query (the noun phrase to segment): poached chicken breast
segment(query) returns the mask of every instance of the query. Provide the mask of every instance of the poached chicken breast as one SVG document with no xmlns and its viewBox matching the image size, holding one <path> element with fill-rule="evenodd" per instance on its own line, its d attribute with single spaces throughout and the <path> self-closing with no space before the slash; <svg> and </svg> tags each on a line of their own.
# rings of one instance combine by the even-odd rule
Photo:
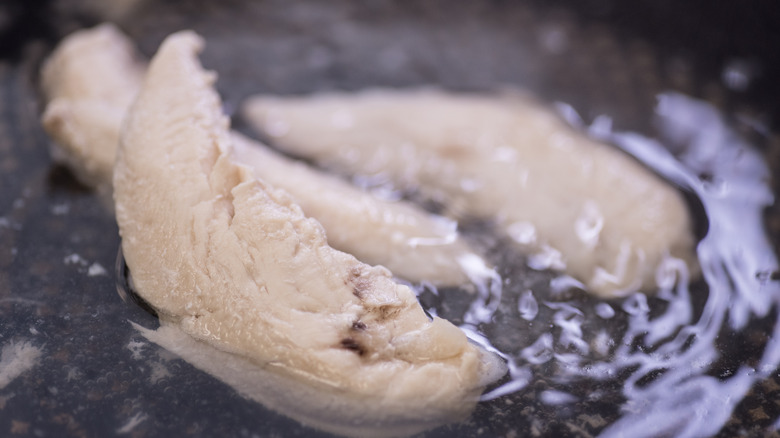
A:
<svg viewBox="0 0 780 438">
<path fill-rule="evenodd" d="M 356 93 L 328 93 L 299 97 L 256 96 L 247 101 L 242 112 L 249 122 L 273 139 L 274 145 L 292 154 L 302 156 L 345 173 L 388 178 L 402 189 L 415 190 L 446 205 L 455 216 L 467 215 L 493 220 L 528 253 L 530 267 L 563 270 L 583 282 L 589 291 L 605 297 L 623 296 L 639 289 L 650 290 L 655 286 L 655 271 L 664 257 L 678 257 L 695 266 L 690 216 L 681 194 L 628 156 L 571 130 L 557 115 L 522 95 L 493 96 L 426 90 L 372 90 Z"/>
<path fill-rule="evenodd" d="M 325 228 L 329 244 L 335 248 L 350 253 L 366 263 L 385 266 L 400 278 L 416 283 L 426 282 L 439 286 L 461 286 L 473 281 L 479 287 L 491 280 L 485 276 L 491 271 L 458 234 L 456 221 L 431 214 L 406 201 L 382 199 L 343 180 L 281 155 L 261 143 L 234 132 L 234 158 L 253 169 L 255 176 L 291 194 L 307 216 L 317 219 Z M 121 125 L 129 106 L 140 90 L 146 66 L 128 38 L 112 25 L 106 24 L 92 29 L 77 32 L 65 39 L 52 54 L 42 72 L 44 91 L 49 101 L 42 119 L 44 127 L 57 144 L 56 155 L 70 167 L 82 182 L 104 192 L 109 192 Z"/>
<path fill-rule="evenodd" d="M 233 141 L 219 99 L 212 87 L 216 75 L 203 71 L 196 58 L 203 41 L 192 32 L 182 32 L 167 38 L 152 61 L 142 89 L 125 122 L 114 172 L 114 197 L 123 250 L 137 292 L 157 310 L 164 330 L 171 327 L 199 342 L 314 390 L 318 395 L 274 406 L 282 411 L 291 408 L 302 421 L 342 433 L 354 425 L 355 435 L 409 433 L 456 419 L 471 411 L 485 385 L 505 372 L 497 358 L 469 342 L 464 333 L 445 320 L 427 317 L 409 288 L 393 281 L 388 270 L 363 264 L 350 255 L 330 248 L 320 223 L 305 216 L 288 195 L 255 178 L 250 169 L 235 162 L 231 152 Z"/>
</svg>

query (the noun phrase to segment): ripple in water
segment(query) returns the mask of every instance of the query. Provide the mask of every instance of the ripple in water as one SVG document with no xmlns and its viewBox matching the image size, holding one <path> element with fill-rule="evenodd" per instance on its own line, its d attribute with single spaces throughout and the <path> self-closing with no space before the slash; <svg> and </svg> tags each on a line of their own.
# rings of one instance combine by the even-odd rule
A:
<svg viewBox="0 0 780 438">
<path fill-rule="evenodd" d="M 517 396 L 541 379 L 547 387 L 534 396 L 542 404 L 552 406 L 575 405 L 582 400 L 596 400 L 607 392 L 598 388 L 618 389 L 621 404 L 602 431 L 604 437 L 705 436 L 719 432 L 752 384 L 768 377 L 780 364 L 780 327 L 776 315 L 780 286 L 769 274 L 778 270 L 778 261 L 763 227 L 762 211 L 775 201 L 768 184 L 769 172 L 761 154 L 734 133 L 717 110 L 705 103 L 672 93 L 660 95 L 656 115 L 666 145 L 637 134 L 612 132 L 610 118 L 598 117 L 588 129 L 590 135 L 618 146 L 690 195 L 692 205 L 701 207 L 702 237 L 697 248 L 702 280 L 694 280 L 683 261 L 669 257 L 657 270 L 658 292 L 652 296 L 637 293 L 624 299 L 605 302 L 581 293 L 568 301 L 558 299 L 562 291 L 583 288 L 574 278 L 564 276 L 522 284 L 510 275 L 505 275 L 504 294 L 482 290 L 473 303 L 458 306 L 440 299 L 428 304 L 434 313 L 459 322 L 473 340 L 501 354 L 508 362 L 511 377 L 482 397 L 484 401 Z M 768 324 L 769 331 L 760 345 L 744 348 L 735 342 L 751 326 Z M 572 108 L 559 106 L 568 122 L 582 125 Z M 536 292 L 533 287 L 549 290 L 549 297 Z"/>
</svg>

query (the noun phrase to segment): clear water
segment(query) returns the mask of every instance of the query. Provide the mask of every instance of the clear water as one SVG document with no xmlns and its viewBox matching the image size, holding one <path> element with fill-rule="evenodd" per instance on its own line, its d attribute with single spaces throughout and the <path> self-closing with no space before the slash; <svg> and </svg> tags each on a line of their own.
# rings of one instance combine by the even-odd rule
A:
<svg viewBox="0 0 780 438">
<path fill-rule="evenodd" d="M 510 376 L 483 396 L 483 401 L 495 404 L 505 399 L 510 405 L 523 393 L 534 393 L 538 402 L 548 406 L 570 406 L 588 401 L 619 402 L 618 420 L 604 429 L 601 436 L 671 436 L 682 437 L 705 436 L 718 433 L 753 383 L 767 378 L 780 364 L 780 325 L 776 317 L 780 286 L 777 280 L 778 260 L 764 230 L 763 209 L 775 201 L 768 184 L 769 172 L 759 152 L 739 137 L 713 107 L 680 94 L 660 94 L 655 116 L 664 142 L 632 133 L 612 131 L 610 118 L 600 117 L 585 127 L 573 109 L 565 104 L 558 107 L 565 118 L 594 137 L 615 144 L 685 192 L 698 219 L 701 237 L 697 250 L 701 273 L 689 273 L 685 263 L 669 257 L 657 271 L 658 290 L 652 295 L 637 293 L 621 300 L 601 301 L 576 291 L 582 286 L 568 276 L 528 278 L 523 271 L 502 270 L 503 288 L 483 289 L 472 303 L 458 303 L 456 299 L 422 289 L 420 298 L 431 312 L 459 323 L 474 341 L 500 353 L 509 363 Z M 757 337 L 743 333 L 749 325 L 768 328 L 759 341 L 748 343 L 744 339 Z M 550 387 L 540 390 L 533 385 L 541 379 Z"/>
</svg>

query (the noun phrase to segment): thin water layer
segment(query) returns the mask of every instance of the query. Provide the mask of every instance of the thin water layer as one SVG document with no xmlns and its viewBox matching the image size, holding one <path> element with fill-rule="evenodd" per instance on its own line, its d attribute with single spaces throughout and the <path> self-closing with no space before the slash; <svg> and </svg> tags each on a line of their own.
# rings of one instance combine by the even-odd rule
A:
<svg viewBox="0 0 780 438">
<path fill-rule="evenodd" d="M 613 132 L 609 118 L 601 117 L 585 128 L 571 107 L 562 106 L 566 118 L 595 137 L 621 148 L 686 193 L 699 224 L 697 253 L 701 272 L 690 272 L 684 261 L 668 256 L 656 271 L 657 290 L 606 301 L 585 293 L 581 281 L 546 270 L 533 270 L 534 260 L 517 252 L 517 247 L 484 223 L 462 224 L 462 232 L 485 250 L 496 271 L 466 258 L 460 262 L 475 284 L 475 293 L 417 285 L 420 300 L 428 312 L 458 324 L 473 341 L 500 355 L 508 364 L 508 374 L 500 383 L 488 389 L 470 422 L 475 428 L 495 414 L 505 419 L 500 429 L 523 434 L 537 422 L 555 423 L 584 416 L 605 436 L 707 436 L 719 432 L 752 385 L 768 377 L 780 364 L 780 327 L 777 316 L 780 283 L 775 279 L 779 264 L 765 233 L 761 213 L 774 199 L 768 187 L 768 170 L 759 153 L 731 130 L 722 116 L 709 105 L 675 93 L 658 96 L 657 120 L 665 137 L 660 141 L 631 133 Z"/>
<path fill-rule="evenodd" d="M 684 261 L 668 256 L 655 272 L 658 289 L 651 294 L 636 293 L 623 299 L 603 301 L 578 292 L 583 286 L 570 277 L 540 274 L 533 280 L 503 263 L 500 269 L 503 279 L 502 295 L 480 295 L 469 305 L 422 289 L 420 300 L 438 315 L 459 322 L 472 339 L 497 351 L 508 361 L 510 377 L 482 397 L 491 403 L 512 402 L 506 410 L 524 410 L 523 393 L 535 393 L 539 381 L 550 387 L 537 393 L 536 400 L 546 406 L 569 406 L 578 411 L 587 403 L 619 401 L 616 421 L 603 430 L 602 436 L 706 436 L 718 433 L 752 385 L 770 376 L 780 363 L 780 324 L 777 317 L 780 284 L 777 280 L 778 261 L 767 236 L 762 217 L 763 210 L 774 202 L 767 166 L 759 152 L 739 137 L 727 124 L 723 116 L 710 105 L 675 93 L 660 94 L 656 114 L 663 142 L 632 133 L 612 132 L 610 118 L 600 116 L 587 129 L 590 135 L 618 146 L 687 194 L 692 210 L 697 213 L 701 237 L 697 249 L 701 272 L 690 272 Z M 570 122 L 585 129 L 573 108 L 562 105 L 562 113 Z M 491 252 L 511 252 L 511 248 L 494 241 Z M 504 255 L 502 260 L 523 260 L 519 255 Z"/>
</svg>

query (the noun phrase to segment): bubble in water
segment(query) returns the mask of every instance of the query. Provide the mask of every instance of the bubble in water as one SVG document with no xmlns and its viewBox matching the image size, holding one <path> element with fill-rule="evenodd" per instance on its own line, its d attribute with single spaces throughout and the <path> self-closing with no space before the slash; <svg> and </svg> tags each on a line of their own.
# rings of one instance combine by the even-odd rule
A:
<svg viewBox="0 0 780 438">
<path fill-rule="evenodd" d="M 543 244 L 538 252 L 528 257 L 527 264 L 529 268 L 536 270 L 543 270 L 547 269 L 558 270 L 563 270 L 566 266 L 563 260 L 562 254 L 558 250 Z"/>
<path fill-rule="evenodd" d="M 603 319 L 609 319 L 615 316 L 615 312 L 614 308 L 607 303 L 598 303 L 594 309 L 597 315 Z"/>
<path fill-rule="evenodd" d="M 530 346 L 522 350 L 521 357 L 531 364 L 541 364 L 547 362 L 553 358 L 553 353 L 552 349 L 553 345 L 553 336 L 549 333 L 544 333 Z"/>
<path fill-rule="evenodd" d="M 520 297 L 518 301 L 518 312 L 522 318 L 528 321 L 532 321 L 537 315 L 539 310 L 538 303 L 533 294 L 532 290 L 526 290 Z"/>
<path fill-rule="evenodd" d="M 559 342 L 564 348 L 573 349 L 581 354 L 587 354 L 589 351 L 589 344 L 583 340 L 582 324 L 584 320 L 584 313 L 576 307 L 566 303 L 547 303 L 547 306 L 556 311 L 553 316 L 553 323 L 562 330 L 561 331 Z"/>
<path fill-rule="evenodd" d="M 579 400 L 578 398 L 571 394 L 561 391 L 552 390 L 543 391 L 540 395 L 540 398 L 543 403 L 550 405 L 561 405 L 573 403 Z"/>
<path fill-rule="evenodd" d="M 552 294 L 559 294 L 573 288 L 586 289 L 583 283 L 570 276 L 566 275 L 562 275 L 552 279 L 549 284 Z"/>
<path fill-rule="evenodd" d="M 463 271 L 469 279 L 477 288 L 477 297 L 472 303 L 468 311 L 464 317 L 465 322 L 476 325 L 491 322 L 492 318 L 500 304 L 502 293 L 502 280 L 499 274 L 493 269 L 488 266 L 483 259 L 475 254 L 467 254 L 460 257 L 458 261 Z"/>
</svg>

